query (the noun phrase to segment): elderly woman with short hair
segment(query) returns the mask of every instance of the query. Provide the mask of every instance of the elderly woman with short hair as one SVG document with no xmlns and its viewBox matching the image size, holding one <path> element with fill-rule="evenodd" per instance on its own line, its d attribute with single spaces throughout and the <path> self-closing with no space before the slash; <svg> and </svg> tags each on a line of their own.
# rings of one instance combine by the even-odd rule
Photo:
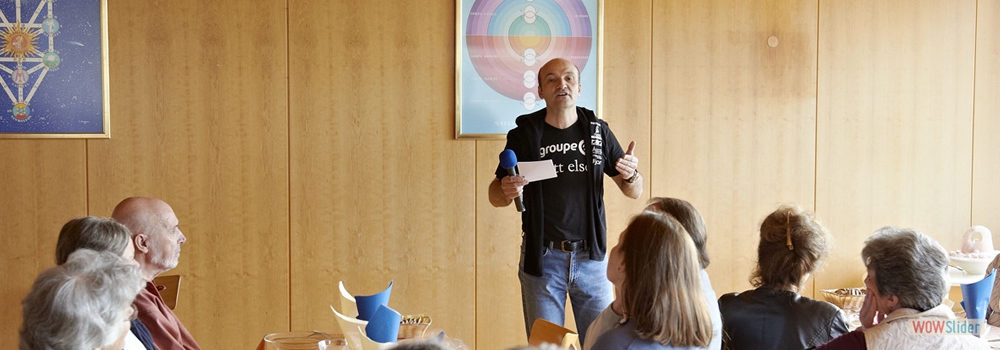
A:
<svg viewBox="0 0 1000 350">
<path fill-rule="evenodd" d="M 66 263 L 46 270 L 37 277 L 31 290 L 23 302 L 23 321 L 20 333 L 20 350 L 121 350 L 135 312 L 132 303 L 144 284 L 137 264 L 113 253 L 81 249 L 70 255 Z"/>
<path fill-rule="evenodd" d="M 972 335 L 938 334 L 914 334 L 913 321 L 943 321 L 956 318 L 949 307 L 941 304 L 949 289 L 945 276 L 949 260 L 946 251 L 936 241 L 917 231 L 892 227 L 883 227 L 865 241 L 865 246 L 862 251 L 862 258 L 867 269 L 867 275 L 865 279 L 866 295 L 860 314 L 862 326 L 857 330 L 843 335 L 817 348 L 818 349 L 990 349 L 986 341 Z"/>
<path fill-rule="evenodd" d="M 90 249 L 96 251 L 106 251 L 117 253 L 126 259 L 134 259 L 134 247 L 131 240 L 131 233 L 128 228 L 113 219 L 88 216 L 70 220 L 61 228 L 56 248 L 56 263 L 60 265 L 66 262 L 70 254 L 79 249 Z"/>
<path fill-rule="evenodd" d="M 112 219 L 89 216 L 69 220 L 62 228 L 59 235 L 56 248 L 56 262 L 61 265 L 66 262 L 70 254 L 79 249 L 89 249 L 101 252 L 105 251 L 118 254 L 127 260 L 133 261 L 135 251 L 131 231 L 124 225 Z M 126 336 L 124 350 L 157 350 L 147 326 L 138 319 L 133 319 L 131 326 L 131 332 Z"/>
</svg>

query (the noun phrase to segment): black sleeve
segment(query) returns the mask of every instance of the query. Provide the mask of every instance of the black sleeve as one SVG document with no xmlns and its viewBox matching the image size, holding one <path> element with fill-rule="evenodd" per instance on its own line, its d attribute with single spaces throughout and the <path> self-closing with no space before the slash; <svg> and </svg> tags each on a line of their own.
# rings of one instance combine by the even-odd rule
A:
<svg viewBox="0 0 1000 350">
<path fill-rule="evenodd" d="M 602 133 L 604 136 L 604 153 L 605 157 L 604 168 L 603 170 L 606 175 L 613 177 L 620 174 L 615 165 L 620 158 L 624 156 L 625 152 L 622 148 L 617 139 L 606 122 L 602 122 Z"/>
<path fill-rule="evenodd" d="M 507 170 L 502 168 L 499 163 L 499 156 L 502 151 L 506 149 L 512 149 L 520 160 L 522 156 L 519 154 L 517 149 L 513 147 L 511 140 L 511 135 L 517 131 L 515 129 L 508 132 L 507 136 L 507 140 L 505 145 L 503 149 L 499 152 L 497 152 L 497 167 L 495 173 L 497 179 L 501 179 L 507 175 L 508 177 Z"/>
<path fill-rule="evenodd" d="M 849 332 L 849 323 L 846 317 L 845 313 L 838 309 L 836 314 L 832 320 L 830 328 L 830 334 L 831 338 L 836 338 L 840 336 Z"/>
</svg>

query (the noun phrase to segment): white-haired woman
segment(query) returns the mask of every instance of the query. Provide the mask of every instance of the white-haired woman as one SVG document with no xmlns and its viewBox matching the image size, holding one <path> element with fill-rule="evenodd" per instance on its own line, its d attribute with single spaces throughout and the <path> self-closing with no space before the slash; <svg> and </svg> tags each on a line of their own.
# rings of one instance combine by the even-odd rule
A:
<svg viewBox="0 0 1000 350">
<path fill-rule="evenodd" d="M 121 350 L 135 312 L 132 303 L 144 284 L 137 264 L 111 252 L 98 252 L 87 249 L 80 249 L 71 254 L 65 263 L 42 272 L 36 279 L 31 291 L 23 301 L 23 320 L 20 332 L 20 350 L 54 349 L 58 350 Z"/>
<path fill-rule="evenodd" d="M 867 276 L 864 281 L 867 292 L 860 314 L 862 325 L 859 329 L 845 334 L 817 348 L 824 349 L 990 349 L 985 340 L 971 335 L 941 334 L 916 334 L 913 328 L 916 322 L 943 322 L 955 318 L 950 308 L 941 303 L 950 288 L 944 277 L 949 261 L 946 251 L 936 241 L 914 230 L 891 227 L 883 227 L 866 240 L 861 255 L 867 269 Z"/>
<path fill-rule="evenodd" d="M 70 220 L 62 228 L 57 242 L 56 255 L 56 263 L 61 265 L 66 262 L 70 254 L 79 249 L 87 248 L 96 251 L 106 251 L 117 254 L 129 261 L 133 260 L 135 251 L 131 238 L 131 233 L 128 228 L 113 219 L 90 216 Z M 131 331 L 126 336 L 123 350 L 156 350 L 152 337 L 147 327 L 138 319 L 134 319 L 131 324 Z"/>
</svg>

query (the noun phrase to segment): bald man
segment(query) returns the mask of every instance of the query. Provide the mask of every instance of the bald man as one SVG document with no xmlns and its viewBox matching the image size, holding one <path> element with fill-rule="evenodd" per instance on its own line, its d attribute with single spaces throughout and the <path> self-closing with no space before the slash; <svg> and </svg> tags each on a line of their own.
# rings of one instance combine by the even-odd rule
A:
<svg viewBox="0 0 1000 350">
<path fill-rule="evenodd" d="M 138 310 L 138 317 L 147 327 L 158 350 L 180 350 L 201 349 L 198 344 L 169 307 L 163 301 L 152 279 L 160 274 L 178 266 L 181 246 L 187 239 L 179 228 L 179 221 L 171 207 L 162 200 L 146 197 L 132 197 L 124 200 L 116 206 L 111 217 L 128 227 L 132 234 L 132 240 L 135 250 L 134 258 L 139 264 L 146 285 L 136 298 L 135 304 Z"/>
<path fill-rule="evenodd" d="M 529 183 L 522 175 L 509 176 L 506 170 L 498 166 L 489 189 L 490 203 L 497 207 L 509 206 L 513 199 L 522 194 L 526 211 L 522 213 L 522 253 L 518 275 L 521 285 L 525 328 L 529 335 L 535 318 L 542 318 L 560 325 L 564 324 L 566 298 L 569 294 L 582 343 L 590 324 L 612 301 L 612 286 L 606 277 L 606 227 L 603 197 L 603 174 L 611 177 L 622 193 L 631 198 L 637 198 L 642 194 L 643 180 L 637 169 L 638 159 L 634 154 L 634 141 L 624 151 L 605 121 L 598 119 L 594 111 L 575 105 L 582 90 L 579 68 L 569 60 L 557 58 L 547 62 L 538 72 L 538 94 L 546 101 L 546 108 L 516 118 L 516 127 L 508 133 L 506 148 L 512 150 L 520 161 L 552 160 L 557 178 Z"/>
</svg>

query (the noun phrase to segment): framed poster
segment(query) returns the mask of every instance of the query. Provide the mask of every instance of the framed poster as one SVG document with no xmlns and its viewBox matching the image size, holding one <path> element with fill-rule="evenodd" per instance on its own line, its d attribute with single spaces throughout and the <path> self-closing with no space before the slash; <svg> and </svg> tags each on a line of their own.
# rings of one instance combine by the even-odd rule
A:
<svg viewBox="0 0 1000 350">
<path fill-rule="evenodd" d="M 573 62 L 580 70 L 581 95 L 577 101 L 577 105 L 596 110 L 600 116 L 602 42 L 601 37 L 603 0 L 457 0 L 456 59 L 456 138 L 504 138 L 507 132 L 514 127 L 516 117 L 544 108 L 545 101 L 538 97 L 537 71 L 548 61 L 554 58 L 564 58 Z"/>
<path fill-rule="evenodd" d="M 107 0 L 0 0 L 0 93 L 0 138 L 110 138 L 110 131 L 107 32 Z"/>
</svg>

